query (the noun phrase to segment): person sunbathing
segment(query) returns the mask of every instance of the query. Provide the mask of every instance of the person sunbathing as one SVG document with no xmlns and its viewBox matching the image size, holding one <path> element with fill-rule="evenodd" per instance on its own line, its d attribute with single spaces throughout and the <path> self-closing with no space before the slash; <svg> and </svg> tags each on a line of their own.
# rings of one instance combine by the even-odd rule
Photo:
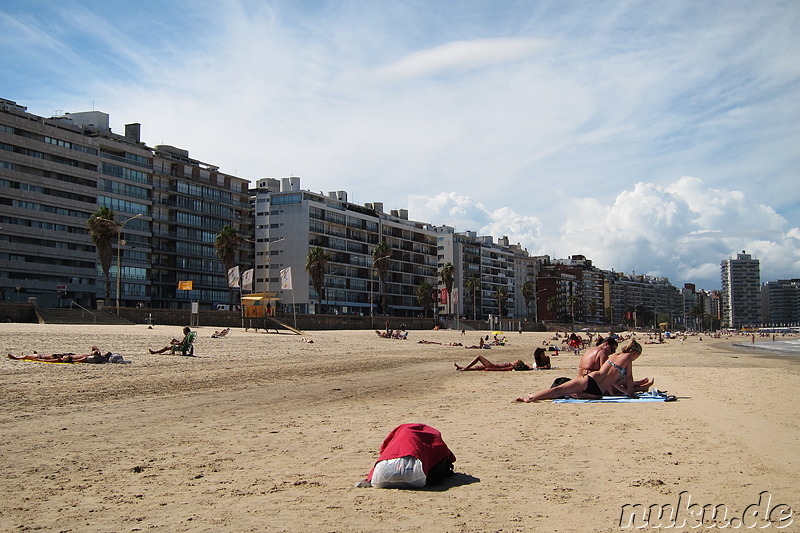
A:
<svg viewBox="0 0 800 533">
<path fill-rule="evenodd" d="M 516 401 L 527 403 L 547 399 L 553 399 L 568 396 L 575 398 L 594 399 L 602 399 L 604 391 L 617 388 L 629 397 L 637 398 L 630 371 L 631 365 L 642 353 L 642 349 L 638 342 L 632 341 L 621 353 L 611 355 L 603 364 L 599 370 L 591 372 L 581 377 L 575 378 L 552 388 L 545 389 L 526 396 L 517 398 Z"/>
<path fill-rule="evenodd" d="M 226 328 L 220 331 L 216 331 L 210 336 L 213 338 L 220 338 L 225 336 L 230 332 L 230 328 Z"/>
<path fill-rule="evenodd" d="M 525 363 L 519 359 L 509 363 L 503 363 L 497 364 L 493 363 L 483 356 L 479 355 L 470 363 L 466 366 L 462 367 L 454 363 L 455 369 L 458 371 L 515 371 L 533 370 L 532 366 Z"/>
<path fill-rule="evenodd" d="M 183 345 L 188 342 L 191 331 L 189 327 L 183 327 L 184 338 L 181 340 L 173 338 L 167 346 L 158 350 L 149 350 L 150 354 L 162 354 L 168 351 L 175 349 L 175 347 Z"/>
<path fill-rule="evenodd" d="M 7 354 L 8 359 L 21 360 L 27 360 L 52 363 L 79 363 L 86 362 L 89 357 L 96 356 L 103 357 L 100 350 L 96 346 L 92 346 L 89 354 L 78 355 L 73 353 L 49 354 L 40 354 L 34 351 L 34 353 L 28 355 L 22 354 L 18 357 L 11 354 Z"/>
</svg>

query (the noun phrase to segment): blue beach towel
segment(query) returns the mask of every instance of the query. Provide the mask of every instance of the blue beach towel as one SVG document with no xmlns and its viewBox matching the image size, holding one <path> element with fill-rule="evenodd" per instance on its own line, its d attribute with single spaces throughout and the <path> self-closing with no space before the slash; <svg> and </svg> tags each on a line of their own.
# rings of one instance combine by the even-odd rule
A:
<svg viewBox="0 0 800 533">
<path fill-rule="evenodd" d="M 566 398 L 554 399 L 552 403 L 636 403 L 659 402 L 669 402 L 677 400 L 676 396 L 668 395 L 664 392 L 656 390 L 652 390 L 645 393 L 640 393 L 637 398 L 630 398 L 626 396 L 606 396 L 601 399 L 584 399 Z"/>
</svg>

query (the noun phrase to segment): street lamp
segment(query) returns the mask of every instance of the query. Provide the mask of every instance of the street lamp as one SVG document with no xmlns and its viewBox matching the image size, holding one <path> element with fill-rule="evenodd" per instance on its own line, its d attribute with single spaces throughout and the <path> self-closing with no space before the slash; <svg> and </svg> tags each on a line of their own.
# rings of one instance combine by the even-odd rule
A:
<svg viewBox="0 0 800 533">
<path fill-rule="evenodd" d="M 118 226 L 117 230 L 118 234 L 117 261 L 117 272 L 116 295 L 116 313 L 119 317 L 120 305 L 121 275 L 121 247 L 126 243 L 121 239 L 122 231 L 126 223 L 133 219 L 141 217 L 143 215 L 140 213 L 125 220 Z"/>
<path fill-rule="evenodd" d="M 538 324 L 538 295 L 541 293 L 546 291 L 548 289 L 541 289 L 536 291 L 534 299 L 535 307 L 535 323 Z"/>
</svg>

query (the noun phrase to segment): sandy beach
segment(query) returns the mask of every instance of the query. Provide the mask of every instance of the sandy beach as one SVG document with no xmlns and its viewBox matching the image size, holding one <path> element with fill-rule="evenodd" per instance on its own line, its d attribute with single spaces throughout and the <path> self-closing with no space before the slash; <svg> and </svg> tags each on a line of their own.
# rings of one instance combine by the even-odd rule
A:
<svg viewBox="0 0 800 533">
<path fill-rule="evenodd" d="M 456 372 L 452 363 L 467 364 L 478 352 L 493 361 L 532 360 L 533 350 L 552 334 L 508 332 L 509 345 L 481 351 L 416 341 L 476 343 L 481 332 L 411 331 L 407 340 L 382 339 L 370 331 L 307 331 L 308 344 L 295 335 L 233 330 L 226 338 L 210 338 L 215 328 L 199 328 L 194 358 L 146 353 L 181 334 L 178 327 L 0 324 L 2 353 L 87 352 L 91 345 L 122 354 L 131 365 L 48 364 L 2 359 L 0 446 L 3 500 L 0 506 L 0 531 L 120 532 L 137 531 L 316 531 L 339 532 L 394 531 L 444 532 L 619 531 L 624 505 L 673 505 L 726 506 L 730 529 L 767 519 L 796 532 L 799 521 L 785 511 L 800 510 L 800 399 L 800 365 L 792 357 L 771 357 L 729 347 L 736 340 L 692 337 L 646 346 L 635 366 L 636 377 L 654 377 L 656 387 L 679 397 L 677 403 L 515 404 L 515 397 L 547 387 L 557 376 L 575 376 L 578 357 L 566 351 L 552 360 L 556 370 L 523 372 Z M 353 487 L 371 468 L 383 438 L 395 425 L 418 421 L 438 428 L 457 458 L 455 478 L 440 488 L 410 491 Z"/>
</svg>

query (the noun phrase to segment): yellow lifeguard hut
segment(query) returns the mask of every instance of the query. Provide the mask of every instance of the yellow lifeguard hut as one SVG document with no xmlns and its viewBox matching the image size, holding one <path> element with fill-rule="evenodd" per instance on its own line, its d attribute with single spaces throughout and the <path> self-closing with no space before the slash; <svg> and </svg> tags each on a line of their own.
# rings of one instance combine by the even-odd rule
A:
<svg viewBox="0 0 800 533">
<path fill-rule="evenodd" d="M 297 334 L 302 334 L 302 332 L 281 322 L 275 318 L 275 313 L 277 304 L 280 300 L 274 292 L 264 292 L 247 294 L 241 296 L 242 314 L 245 329 L 252 328 L 256 330 L 263 328 L 266 332 L 270 329 L 287 329 Z"/>
</svg>

